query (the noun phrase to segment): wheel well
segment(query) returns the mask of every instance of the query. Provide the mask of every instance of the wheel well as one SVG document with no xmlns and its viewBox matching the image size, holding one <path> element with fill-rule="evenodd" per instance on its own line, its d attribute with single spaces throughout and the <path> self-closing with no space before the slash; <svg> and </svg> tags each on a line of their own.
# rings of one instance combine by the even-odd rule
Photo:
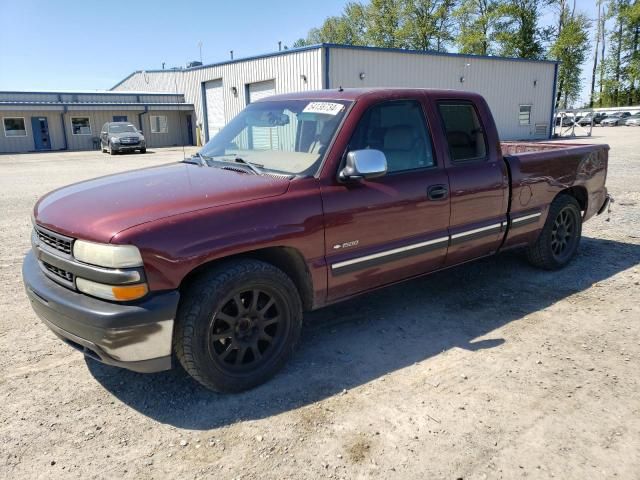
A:
<svg viewBox="0 0 640 480">
<path fill-rule="evenodd" d="M 582 211 L 586 212 L 588 205 L 588 194 L 586 188 L 581 186 L 575 186 L 564 190 L 559 194 L 566 194 L 571 196 L 575 198 L 579 205 Z"/>
<path fill-rule="evenodd" d="M 309 270 L 302 254 L 296 249 L 289 247 L 270 247 L 268 248 L 260 249 L 214 260 L 199 266 L 187 274 L 181 283 L 180 289 L 184 288 L 196 277 L 202 273 L 223 263 L 242 258 L 249 258 L 262 261 L 270 264 L 282 270 L 285 274 L 289 276 L 296 286 L 305 310 L 311 310 L 313 307 L 313 286 Z"/>
</svg>

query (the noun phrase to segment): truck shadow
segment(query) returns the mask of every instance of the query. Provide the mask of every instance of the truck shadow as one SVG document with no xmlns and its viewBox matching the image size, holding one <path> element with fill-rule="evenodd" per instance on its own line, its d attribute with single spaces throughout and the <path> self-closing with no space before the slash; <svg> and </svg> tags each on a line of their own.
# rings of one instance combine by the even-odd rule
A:
<svg viewBox="0 0 640 480">
<path fill-rule="evenodd" d="M 531 268 L 520 253 L 507 253 L 395 286 L 308 314 L 301 344 L 293 358 L 281 373 L 264 385 L 244 393 L 228 395 L 215 394 L 201 387 L 180 368 L 168 372 L 144 375 L 103 365 L 87 358 L 89 371 L 105 388 L 124 403 L 155 420 L 182 428 L 206 430 L 245 420 L 264 418 L 307 405 L 382 377 L 386 374 L 425 360 L 453 348 L 460 348 L 472 351 L 499 347 L 505 342 L 494 330 L 542 309 L 640 263 L 640 245 L 584 237 L 580 253 L 570 266 L 558 272 L 547 272 Z"/>
</svg>

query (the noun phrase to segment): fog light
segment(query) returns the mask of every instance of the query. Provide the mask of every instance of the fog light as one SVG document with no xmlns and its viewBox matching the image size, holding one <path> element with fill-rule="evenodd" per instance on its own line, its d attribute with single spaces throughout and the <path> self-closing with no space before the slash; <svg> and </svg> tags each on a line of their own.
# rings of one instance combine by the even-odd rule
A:
<svg viewBox="0 0 640 480">
<path fill-rule="evenodd" d="M 129 301 L 138 299 L 144 296 L 149 292 L 146 283 L 127 285 L 111 285 L 94 282 L 83 278 L 76 278 L 76 285 L 79 291 L 92 296 L 108 300 L 125 301 Z"/>
</svg>

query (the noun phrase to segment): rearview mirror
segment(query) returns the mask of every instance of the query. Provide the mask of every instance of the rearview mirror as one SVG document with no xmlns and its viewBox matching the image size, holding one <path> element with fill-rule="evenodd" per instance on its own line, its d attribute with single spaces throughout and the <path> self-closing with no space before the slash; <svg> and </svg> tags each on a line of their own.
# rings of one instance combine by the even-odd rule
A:
<svg viewBox="0 0 640 480">
<path fill-rule="evenodd" d="M 340 173 L 340 180 L 356 180 L 369 179 L 384 176 L 387 172 L 387 163 L 385 155 L 382 151 L 373 149 L 365 149 L 352 151 L 347 154 L 346 164 Z"/>
</svg>

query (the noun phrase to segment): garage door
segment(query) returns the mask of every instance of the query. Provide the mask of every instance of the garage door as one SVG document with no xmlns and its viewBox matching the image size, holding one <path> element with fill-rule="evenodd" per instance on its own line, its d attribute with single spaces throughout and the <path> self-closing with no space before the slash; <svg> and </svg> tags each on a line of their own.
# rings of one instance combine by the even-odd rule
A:
<svg viewBox="0 0 640 480">
<path fill-rule="evenodd" d="M 225 124 L 222 79 L 210 81 L 205 83 L 205 97 L 207 117 L 207 125 L 210 140 Z"/>
<path fill-rule="evenodd" d="M 279 150 L 278 133 L 276 128 L 262 127 L 251 127 L 250 133 L 252 148 L 259 150 Z M 249 84 L 247 90 L 248 95 L 247 99 L 247 103 L 251 103 L 266 97 L 275 95 L 275 80 L 271 80 Z"/>
<path fill-rule="evenodd" d="M 251 103 L 263 98 L 270 96 L 275 95 L 275 80 L 266 81 L 254 83 L 248 85 L 248 94 L 247 103 Z"/>
</svg>

